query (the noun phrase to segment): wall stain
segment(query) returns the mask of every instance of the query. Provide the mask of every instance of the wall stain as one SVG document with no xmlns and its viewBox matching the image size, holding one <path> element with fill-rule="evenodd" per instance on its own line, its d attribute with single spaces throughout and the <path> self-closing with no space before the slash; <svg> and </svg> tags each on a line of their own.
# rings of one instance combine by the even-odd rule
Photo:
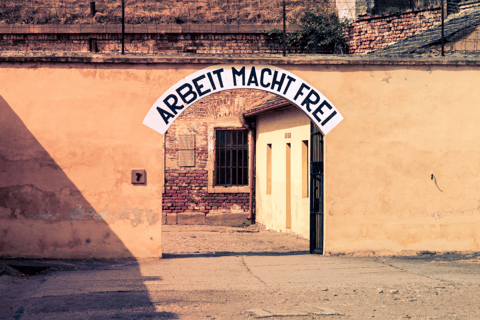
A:
<svg viewBox="0 0 480 320">
<path fill-rule="evenodd" d="M 386 76 L 384 79 L 383 77 L 381 81 L 386 81 L 384 82 L 389 83 L 390 79 L 392 79 L 393 78 L 391 73 L 389 72 L 385 72 Z"/>
<path fill-rule="evenodd" d="M 84 201 L 80 192 L 67 187 L 55 192 L 51 191 L 44 191 L 32 184 L 20 185 L 10 187 L 0 188 L 0 218 L 8 220 L 29 219 L 40 219 L 46 222 L 68 221 L 104 221 L 108 223 L 113 223 L 120 220 L 130 220 L 133 226 L 145 223 L 149 225 L 155 225 L 160 219 L 158 214 L 154 214 L 151 210 L 147 210 L 136 208 L 131 208 L 124 204 L 118 213 L 114 212 L 111 207 L 106 206 L 98 212 Z"/>
<path fill-rule="evenodd" d="M 102 210 L 98 212 L 98 216 L 103 220 L 108 223 L 113 223 L 120 220 L 126 220 L 131 222 L 133 226 L 142 225 L 140 224 L 146 223 L 150 226 L 154 225 L 161 220 L 161 215 L 155 214 L 150 210 L 146 210 L 137 208 L 131 208 L 124 204 L 121 209 L 121 213 L 117 213 L 113 211 L 110 206 L 105 206 Z"/>
<path fill-rule="evenodd" d="M 50 211 L 48 211 L 44 214 L 38 214 L 38 217 L 41 219 L 47 220 L 48 219 L 54 220 L 60 217 L 60 215 L 61 214 L 57 213 L 53 215 L 52 215 Z"/>
<path fill-rule="evenodd" d="M 93 209 L 87 210 L 83 208 L 82 204 L 77 204 L 76 207 L 71 209 L 70 212 L 69 217 L 70 221 L 77 220 L 91 220 L 91 218 L 96 221 L 102 221 L 102 219 Z"/>
<path fill-rule="evenodd" d="M 433 213 L 428 213 L 428 212 L 424 214 L 424 217 L 430 217 L 436 220 L 447 217 L 449 215 L 456 215 L 473 214 L 476 212 L 480 212 L 480 207 L 465 209 L 464 209 L 445 211 L 442 214 L 439 210 Z"/>
</svg>

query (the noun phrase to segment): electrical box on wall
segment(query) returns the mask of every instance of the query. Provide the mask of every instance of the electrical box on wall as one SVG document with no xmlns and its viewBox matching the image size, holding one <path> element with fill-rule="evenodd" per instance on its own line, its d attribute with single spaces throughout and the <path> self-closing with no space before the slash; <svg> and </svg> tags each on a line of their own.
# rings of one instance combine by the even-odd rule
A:
<svg viewBox="0 0 480 320">
<path fill-rule="evenodd" d="M 134 169 L 133 171 L 132 169 L 131 180 L 132 184 L 140 184 L 145 185 L 146 183 L 146 173 L 145 169 Z"/>
</svg>

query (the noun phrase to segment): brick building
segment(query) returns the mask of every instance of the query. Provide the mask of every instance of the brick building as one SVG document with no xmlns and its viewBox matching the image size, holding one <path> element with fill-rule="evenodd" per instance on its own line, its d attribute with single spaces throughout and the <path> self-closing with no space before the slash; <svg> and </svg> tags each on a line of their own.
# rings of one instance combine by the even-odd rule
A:
<svg viewBox="0 0 480 320">
<path fill-rule="evenodd" d="M 244 120 L 243 113 L 257 106 L 274 95 L 264 91 L 249 89 L 235 89 L 213 94 L 197 102 L 182 113 L 171 126 L 165 135 L 165 183 L 162 206 L 162 211 L 168 224 L 179 224 L 202 223 L 241 225 L 247 223 L 253 199 L 251 197 L 251 179 L 249 167 L 252 150 L 252 130 Z"/>
</svg>

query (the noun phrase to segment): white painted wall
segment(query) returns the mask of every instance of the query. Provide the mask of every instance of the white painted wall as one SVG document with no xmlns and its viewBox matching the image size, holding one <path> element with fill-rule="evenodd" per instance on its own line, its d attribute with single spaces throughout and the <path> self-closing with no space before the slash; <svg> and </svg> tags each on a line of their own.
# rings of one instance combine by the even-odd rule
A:
<svg viewBox="0 0 480 320">
<path fill-rule="evenodd" d="M 310 140 L 310 121 L 303 111 L 293 106 L 292 108 L 257 117 L 256 158 L 256 221 L 273 230 L 280 231 L 287 231 L 286 224 L 286 144 L 291 143 L 291 205 L 292 219 L 290 231 L 305 238 L 309 239 L 309 197 L 302 198 L 302 184 L 306 183 L 308 187 L 308 181 L 302 181 L 302 140 Z M 267 144 L 272 144 L 272 193 L 268 196 L 266 192 Z M 291 133 L 291 138 L 285 139 L 285 133 Z"/>
</svg>

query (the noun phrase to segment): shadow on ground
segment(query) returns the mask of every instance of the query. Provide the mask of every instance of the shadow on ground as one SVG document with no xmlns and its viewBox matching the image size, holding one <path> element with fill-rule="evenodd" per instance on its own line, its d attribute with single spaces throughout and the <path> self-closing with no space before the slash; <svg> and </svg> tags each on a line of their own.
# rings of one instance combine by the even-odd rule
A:
<svg viewBox="0 0 480 320">
<path fill-rule="evenodd" d="M 0 94 L 0 257 L 4 258 L 0 263 L 0 319 L 108 319 L 157 318 L 166 319 L 177 319 L 175 314 L 156 311 L 145 285 L 142 275 L 137 262 L 121 240 L 110 228 L 49 153 L 41 144 L 6 100 Z M 113 253 L 130 260 L 128 266 L 118 273 L 113 262 L 102 262 L 96 260 L 77 261 L 36 259 L 40 257 L 88 259 Z M 100 287 L 92 269 L 106 268 Z M 49 139 L 67 139 L 53 134 L 48 135 Z M 12 259 L 18 257 L 35 258 L 36 260 Z M 122 281 L 131 283 L 126 287 Z"/>
</svg>

